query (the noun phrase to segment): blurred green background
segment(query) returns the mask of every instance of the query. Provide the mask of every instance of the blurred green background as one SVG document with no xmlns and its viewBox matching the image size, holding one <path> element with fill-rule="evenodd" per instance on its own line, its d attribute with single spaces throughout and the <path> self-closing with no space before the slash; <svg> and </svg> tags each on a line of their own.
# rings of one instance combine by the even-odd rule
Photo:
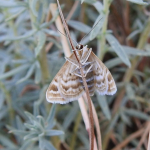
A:
<svg viewBox="0 0 150 150">
<path fill-rule="evenodd" d="M 57 1 L 47 0 L 0 0 L 0 149 L 5 150 L 88 150 L 89 146 L 88 134 L 85 127 L 79 106 L 77 101 L 72 102 L 65 105 L 56 104 L 52 105 L 46 101 L 45 94 L 48 86 L 65 61 L 64 56 L 64 50 L 60 38 L 60 34 L 57 29 L 60 25 L 55 25 L 58 14 L 58 10 L 54 11 L 51 4 Z M 80 1 L 70 0 L 61 0 L 60 3 L 69 28 L 72 39 L 78 42 L 82 39 L 84 35 L 91 31 L 86 37 L 82 40 L 82 44 L 87 45 L 92 48 L 93 52 L 100 58 L 112 73 L 118 89 L 116 94 L 112 96 L 102 96 L 95 94 L 92 98 L 98 117 L 100 126 L 103 150 L 120 150 L 118 149 L 127 150 L 135 149 L 144 150 L 148 149 L 148 136 L 150 129 L 150 58 L 150 2 L 139 0 L 84 0 Z M 92 27 L 97 24 L 95 28 L 91 32 Z"/>
</svg>

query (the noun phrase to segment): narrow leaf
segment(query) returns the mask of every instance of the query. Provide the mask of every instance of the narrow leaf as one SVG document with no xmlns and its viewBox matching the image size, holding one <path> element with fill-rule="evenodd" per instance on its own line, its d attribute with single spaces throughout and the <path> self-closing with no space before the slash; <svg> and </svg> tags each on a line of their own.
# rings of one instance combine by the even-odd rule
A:
<svg viewBox="0 0 150 150">
<path fill-rule="evenodd" d="M 31 1 L 29 0 L 29 2 L 30 8 L 35 17 L 37 17 L 37 13 L 38 14 L 36 10 L 36 6 L 37 0 L 33 0 Z"/>
<path fill-rule="evenodd" d="M 53 104 L 50 111 L 49 115 L 47 119 L 48 124 L 52 124 L 55 114 L 56 109 L 56 105 L 54 104 Z"/>
<path fill-rule="evenodd" d="M 126 0 L 140 5 L 148 5 L 148 3 L 147 2 L 143 2 L 143 0 Z"/>
<path fill-rule="evenodd" d="M 99 33 L 99 32 L 103 25 L 105 18 L 106 17 L 102 14 L 100 14 L 96 20 L 93 26 L 93 28 L 90 35 L 90 40 L 93 40 Z"/>
<path fill-rule="evenodd" d="M 130 116 L 139 118 L 145 120 L 150 120 L 150 116 L 142 112 L 132 109 L 127 109 L 126 108 L 125 113 Z"/>
<path fill-rule="evenodd" d="M 121 59 L 117 57 L 118 58 L 114 58 L 109 60 L 105 62 L 106 67 L 109 69 L 110 69 L 118 65 L 120 65 L 120 63 L 122 63 Z"/>
<path fill-rule="evenodd" d="M 57 32 L 53 30 L 47 29 L 43 29 L 44 32 L 48 34 L 53 36 L 57 36 L 57 37 L 61 35 Z"/>
<path fill-rule="evenodd" d="M 69 112 L 67 116 L 65 118 L 62 126 L 63 126 L 65 130 L 67 129 L 69 125 L 73 122 L 76 115 L 78 111 L 78 107 L 74 106 Z"/>
<path fill-rule="evenodd" d="M 29 31 L 23 35 L 15 37 L 15 36 L 8 37 L 8 36 L 4 38 L 3 37 L 3 41 L 11 41 L 22 40 L 30 37 L 36 33 L 37 31 L 38 30 L 34 29 L 30 31 Z M 1 39 L 1 41 L 2 41 L 2 40 Z"/>
<path fill-rule="evenodd" d="M 90 32 L 91 29 L 92 28 L 78 21 L 70 20 L 69 22 L 68 20 L 68 25 L 74 28 L 75 29 L 76 29 L 84 33 L 86 33 Z"/>
<path fill-rule="evenodd" d="M 10 77 L 16 74 L 25 70 L 30 67 L 30 64 L 26 64 L 24 65 L 23 65 L 11 70 L 12 71 L 9 71 L 1 75 L 0 76 L 0 80 Z"/>
<path fill-rule="evenodd" d="M 47 130 L 45 132 L 47 137 L 48 136 L 55 136 L 64 134 L 64 132 L 59 130 Z"/>
<path fill-rule="evenodd" d="M 124 63 L 128 66 L 130 67 L 131 65 L 127 55 L 122 47 L 118 41 L 113 35 L 109 34 L 107 34 L 106 37 L 107 40 L 113 49 Z"/>
<path fill-rule="evenodd" d="M 41 79 L 42 79 L 41 68 L 39 62 L 37 60 L 36 64 L 35 73 L 35 82 L 36 84 L 40 83 Z"/>
<path fill-rule="evenodd" d="M 25 11 L 26 9 L 27 8 L 20 10 L 19 12 L 11 16 L 5 20 L 6 22 L 11 20 L 15 18 Z"/>
<path fill-rule="evenodd" d="M 111 116 L 110 112 L 106 98 L 106 96 L 102 96 L 97 93 L 96 93 L 98 101 L 99 104 L 103 112 L 108 120 L 112 119 L 111 118 Z"/>
<path fill-rule="evenodd" d="M 36 48 L 35 49 L 35 55 L 38 56 L 42 49 L 46 41 L 46 37 L 45 32 L 44 34 L 41 30 L 38 34 L 38 44 Z"/>
<path fill-rule="evenodd" d="M 109 127 L 107 131 L 108 132 L 112 129 L 113 129 L 117 122 L 119 118 L 119 114 L 117 113 L 113 118 L 111 122 L 110 123 Z"/>
<path fill-rule="evenodd" d="M 127 46 L 122 46 L 122 47 L 125 51 L 127 54 L 135 55 L 142 56 L 150 56 L 150 52 L 142 50 L 135 48 Z"/>
<path fill-rule="evenodd" d="M 32 75 L 35 68 L 35 64 L 31 65 L 31 66 L 28 71 L 25 77 L 24 77 L 17 82 L 17 84 L 18 84 L 25 81 L 26 80 Z"/>
<path fill-rule="evenodd" d="M 99 13 L 101 13 L 104 7 L 103 6 L 101 2 L 100 1 L 96 1 L 93 5 Z"/>
<path fill-rule="evenodd" d="M 43 138 L 40 138 L 39 145 L 40 149 L 42 150 L 46 149 L 47 150 L 56 150 L 52 144 L 50 142 Z"/>
</svg>

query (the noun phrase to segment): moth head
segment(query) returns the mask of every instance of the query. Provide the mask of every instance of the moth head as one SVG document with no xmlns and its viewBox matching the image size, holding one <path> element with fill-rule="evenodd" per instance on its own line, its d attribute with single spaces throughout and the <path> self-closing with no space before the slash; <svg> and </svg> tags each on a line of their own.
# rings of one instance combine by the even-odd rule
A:
<svg viewBox="0 0 150 150">
<path fill-rule="evenodd" d="M 78 58 L 81 59 L 83 51 L 83 48 L 84 46 L 80 44 L 79 43 L 76 47 L 76 50 Z"/>
<path fill-rule="evenodd" d="M 83 45 L 82 44 L 78 44 L 76 47 L 77 50 L 82 50 L 83 49 Z"/>
</svg>

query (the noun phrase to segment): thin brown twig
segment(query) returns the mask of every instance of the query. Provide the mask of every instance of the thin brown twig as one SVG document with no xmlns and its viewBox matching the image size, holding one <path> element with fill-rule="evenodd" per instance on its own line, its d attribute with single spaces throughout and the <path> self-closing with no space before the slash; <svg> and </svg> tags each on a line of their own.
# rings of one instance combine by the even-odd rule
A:
<svg viewBox="0 0 150 150">
<path fill-rule="evenodd" d="M 82 98 L 81 96 L 78 100 L 80 108 L 82 108 L 81 111 L 85 125 L 86 129 L 88 132 L 89 134 L 90 123 L 87 112 L 86 106 L 84 100 L 84 99 L 87 100 L 85 97 L 85 93 Z M 95 135 L 94 137 L 94 150 L 97 150 L 97 147 Z M 101 149 L 100 149 L 98 150 L 103 150 Z"/>
<path fill-rule="evenodd" d="M 149 123 L 148 121 L 147 126 L 140 141 L 136 149 L 136 150 L 140 150 L 140 149 L 142 145 L 145 141 L 148 134 L 150 130 L 150 121 Z"/>
<path fill-rule="evenodd" d="M 89 113 L 90 125 L 90 150 L 93 150 L 94 148 L 94 130 L 93 115 L 91 101 L 91 100 L 88 88 L 85 77 L 84 78 L 84 73 L 82 68 L 82 64 L 80 62 L 79 58 L 77 56 L 72 40 L 70 36 L 69 30 L 63 15 L 59 2 L 59 0 L 57 0 L 58 7 L 60 14 L 65 30 L 71 46 L 74 54 L 78 63 L 79 67 L 83 82 L 84 88 L 85 86 L 85 91 L 87 96 L 89 109 Z"/>
<path fill-rule="evenodd" d="M 150 150 L 150 130 L 149 132 L 148 145 L 147 150 Z"/>
<path fill-rule="evenodd" d="M 92 106 L 92 108 L 94 119 L 96 129 L 98 145 L 99 150 L 102 150 L 102 145 L 101 134 L 100 127 L 97 114 L 93 103 L 91 100 Z M 86 101 L 86 97 L 85 99 L 86 95 L 85 93 L 83 96 Z"/>
<path fill-rule="evenodd" d="M 54 43 L 53 42 L 50 42 L 46 45 L 45 50 L 47 54 L 49 50 L 50 50 Z"/>
<path fill-rule="evenodd" d="M 66 21 L 70 20 L 74 13 L 77 8 L 77 7 L 79 3 L 79 1 L 75 1 L 73 7 L 72 6 L 71 10 L 68 15 L 66 19 Z"/>
<path fill-rule="evenodd" d="M 111 150 L 120 150 L 124 147 L 130 142 L 134 139 L 140 136 L 141 136 L 144 131 L 144 128 L 141 129 L 135 132 L 129 136 L 122 142 L 114 148 Z"/>
</svg>

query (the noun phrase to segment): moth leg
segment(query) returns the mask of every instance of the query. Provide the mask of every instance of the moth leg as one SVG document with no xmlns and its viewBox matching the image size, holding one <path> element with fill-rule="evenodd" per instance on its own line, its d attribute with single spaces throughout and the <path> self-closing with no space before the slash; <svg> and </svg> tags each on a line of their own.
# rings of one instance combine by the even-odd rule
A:
<svg viewBox="0 0 150 150">
<path fill-rule="evenodd" d="M 93 66 L 93 63 L 88 69 L 84 75 L 83 77 L 86 77 L 86 76 Z M 82 79 L 82 76 L 79 74 L 74 72 L 79 68 L 76 68 L 72 73 L 77 76 L 81 77 Z"/>
<path fill-rule="evenodd" d="M 85 66 L 87 65 L 96 63 L 94 62 L 96 61 L 94 61 L 90 62 L 86 62 L 81 64 Z"/>
<path fill-rule="evenodd" d="M 82 76 L 80 74 L 76 73 L 76 70 L 80 68 L 78 67 L 71 72 L 71 73 L 82 78 Z"/>
<path fill-rule="evenodd" d="M 86 76 L 93 66 L 93 64 L 91 65 L 90 66 L 86 72 L 84 76 L 85 78 Z"/>
<path fill-rule="evenodd" d="M 70 57 L 65 57 L 65 59 L 74 65 L 78 68 L 79 68 L 78 64 L 76 64 L 76 62 L 72 59 L 68 58 Z"/>
<path fill-rule="evenodd" d="M 84 57 L 83 53 L 81 59 L 82 64 L 85 64 L 87 61 L 92 51 L 92 49 L 91 47 L 88 51 L 86 56 Z M 83 49 L 84 49 L 84 48 L 83 47 Z"/>
</svg>

